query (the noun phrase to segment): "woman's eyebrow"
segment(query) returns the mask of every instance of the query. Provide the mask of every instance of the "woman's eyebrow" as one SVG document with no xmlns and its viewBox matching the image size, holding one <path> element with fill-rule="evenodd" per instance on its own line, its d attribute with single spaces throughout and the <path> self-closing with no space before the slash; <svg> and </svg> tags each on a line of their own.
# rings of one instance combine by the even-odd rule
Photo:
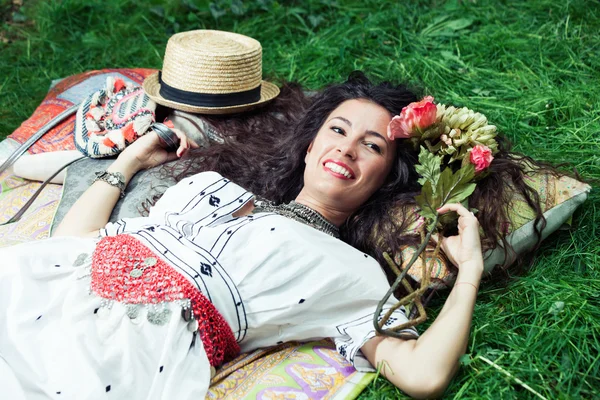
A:
<svg viewBox="0 0 600 400">
<path fill-rule="evenodd" d="M 352 127 L 352 124 L 350 120 L 349 122 L 349 120 L 345 118 L 340 116 L 337 116 L 332 118 L 331 117 L 330 121 L 334 119 L 339 119 L 346 123 L 347 124 L 351 127 Z"/>
<path fill-rule="evenodd" d="M 366 134 L 370 136 L 374 136 L 379 138 L 385 142 L 386 142 L 387 145 L 387 142 L 384 136 L 379 133 L 375 131 L 369 130 L 368 131 L 367 129 Z M 329 120 L 337 119 L 341 120 L 347 124 L 351 127 L 352 127 L 352 125 L 351 121 L 343 117 L 340 116 L 336 116 L 332 118 Z"/>
<path fill-rule="evenodd" d="M 366 134 L 370 136 L 374 136 L 379 138 L 387 143 L 387 141 L 384 136 L 379 133 L 375 131 L 369 130 L 368 131 L 367 129 Z"/>
</svg>

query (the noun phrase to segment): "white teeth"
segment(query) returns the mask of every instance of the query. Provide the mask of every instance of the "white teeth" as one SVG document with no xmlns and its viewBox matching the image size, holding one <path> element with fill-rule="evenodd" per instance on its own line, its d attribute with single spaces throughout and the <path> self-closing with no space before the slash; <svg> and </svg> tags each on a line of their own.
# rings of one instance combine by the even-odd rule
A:
<svg viewBox="0 0 600 400">
<path fill-rule="evenodd" d="M 331 162 L 327 162 L 325 165 L 327 168 L 334 172 L 341 174 L 350 179 L 352 176 L 348 170 L 341 166 L 335 163 Z"/>
</svg>

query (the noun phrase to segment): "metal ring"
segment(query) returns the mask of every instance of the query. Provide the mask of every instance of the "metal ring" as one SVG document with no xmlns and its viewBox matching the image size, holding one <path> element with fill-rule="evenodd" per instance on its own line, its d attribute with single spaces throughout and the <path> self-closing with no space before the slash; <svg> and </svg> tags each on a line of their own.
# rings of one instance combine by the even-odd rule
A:
<svg viewBox="0 0 600 400">
<path fill-rule="evenodd" d="M 180 140 L 179 138 L 169 127 L 162 123 L 154 123 L 150 128 L 155 131 L 160 139 L 163 146 L 166 150 L 172 151 L 176 150 L 179 146 Z"/>
</svg>

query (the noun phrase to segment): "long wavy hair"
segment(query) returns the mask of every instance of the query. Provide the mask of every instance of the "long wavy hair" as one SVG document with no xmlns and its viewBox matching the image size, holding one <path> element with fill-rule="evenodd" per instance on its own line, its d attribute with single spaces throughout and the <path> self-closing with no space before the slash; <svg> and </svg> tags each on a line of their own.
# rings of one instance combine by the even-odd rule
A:
<svg viewBox="0 0 600 400">
<path fill-rule="evenodd" d="M 351 74 L 346 82 L 330 86 L 315 94 L 306 94 L 299 85 L 291 83 L 283 85 L 280 95 L 266 107 L 244 114 L 224 116 L 207 116 L 206 120 L 222 135 L 224 140 L 209 147 L 192 151 L 186 156 L 185 169 L 173 169 L 176 181 L 202 171 L 216 171 L 257 195 L 264 197 L 277 203 L 286 203 L 296 198 L 304 184 L 305 155 L 310 144 L 332 111 L 347 100 L 364 99 L 379 105 L 394 115 L 407 105 L 419 99 L 417 91 L 406 86 L 393 84 L 389 82 L 373 83 L 361 72 L 356 71 Z M 387 266 L 382 252 L 416 243 L 420 240 L 418 236 L 404 234 L 405 228 L 414 221 L 414 213 L 399 213 L 398 208 L 409 211 L 420 188 L 417 182 L 418 176 L 414 167 L 417 161 L 417 152 L 407 140 L 398 140 L 394 165 L 384 184 L 358 209 L 350 216 L 340 230 L 342 240 L 376 258 L 386 270 Z M 470 199 L 470 205 L 480 210 L 477 215 L 484 233 L 484 244 L 489 248 L 502 244 L 505 251 L 510 252 L 503 228 L 508 220 L 508 204 L 514 193 L 505 183 L 510 183 L 536 213 L 538 234 L 544 223 L 539 197 L 525 182 L 525 160 L 532 166 L 537 165 L 532 159 L 510 153 L 510 146 L 506 140 L 500 140 L 499 152 L 492 163 L 489 175 L 478 183 L 476 190 Z M 389 279 L 393 278 L 391 271 L 387 271 Z"/>
</svg>

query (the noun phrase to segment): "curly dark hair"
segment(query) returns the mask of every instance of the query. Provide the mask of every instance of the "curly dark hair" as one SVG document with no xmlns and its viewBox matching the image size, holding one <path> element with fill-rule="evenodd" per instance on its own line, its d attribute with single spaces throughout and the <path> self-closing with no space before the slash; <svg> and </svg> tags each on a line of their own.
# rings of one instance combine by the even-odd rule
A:
<svg viewBox="0 0 600 400">
<path fill-rule="evenodd" d="M 283 85 L 280 95 L 267 106 L 244 114 L 224 116 L 207 116 L 206 120 L 222 134 L 225 142 L 189 152 L 184 170 L 178 170 L 176 177 L 177 181 L 200 171 L 216 171 L 255 194 L 279 203 L 286 203 L 296 198 L 304 184 L 305 155 L 310 144 L 332 111 L 345 101 L 353 99 L 368 100 L 383 107 L 393 115 L 398 114 L 402 108 L 419 99 L 417 91 L 405 85 L 396 85 L 389 82 L 373 83 L 361 72 L 355 70 L 344 83 L 332 85 L 313 95 L 306 94 L 299 85 L 291 83 Z M 417 161 L 417 152 L 408 140 L 397 140 L 395 164 L 385 182 L 365 203 L 350 216 L 340 230 L 342 240 L 374 257 L 387 269 L 383 256 L 384 251 L 419 242 L 418 236 L 403 234 L 408 224 L 414 221 L 414 213 L 398 213 L 399 205 L 412 205 L 419 190 L 418 177 L 414 167 Z M 484 243 L 488 249 L 501 243 L 505 251 L 511 251 L 501 225 L 508 220 L 508 206 L 514 191 L 509 189 L 508 182 L 537 214 L 538 237 L 544 221 L 537 193 L 526 184 L 524 178 L 527 174 L 524 161 L 528 161 L 530 166 L 538 166 L 532 159 L 511 153 L 508 142 L 500 140 L 498 153 L 491 166 L 489 175 L 478 184 L 475 192 L 470 199 L 470 206 L 480 210 L 477 215 L 484 232 Z M 388 278 L 392 278 L 391 272 L 387 270 Z M 407 211 L 411 207 L 400 208 Z"/>
</svg>

